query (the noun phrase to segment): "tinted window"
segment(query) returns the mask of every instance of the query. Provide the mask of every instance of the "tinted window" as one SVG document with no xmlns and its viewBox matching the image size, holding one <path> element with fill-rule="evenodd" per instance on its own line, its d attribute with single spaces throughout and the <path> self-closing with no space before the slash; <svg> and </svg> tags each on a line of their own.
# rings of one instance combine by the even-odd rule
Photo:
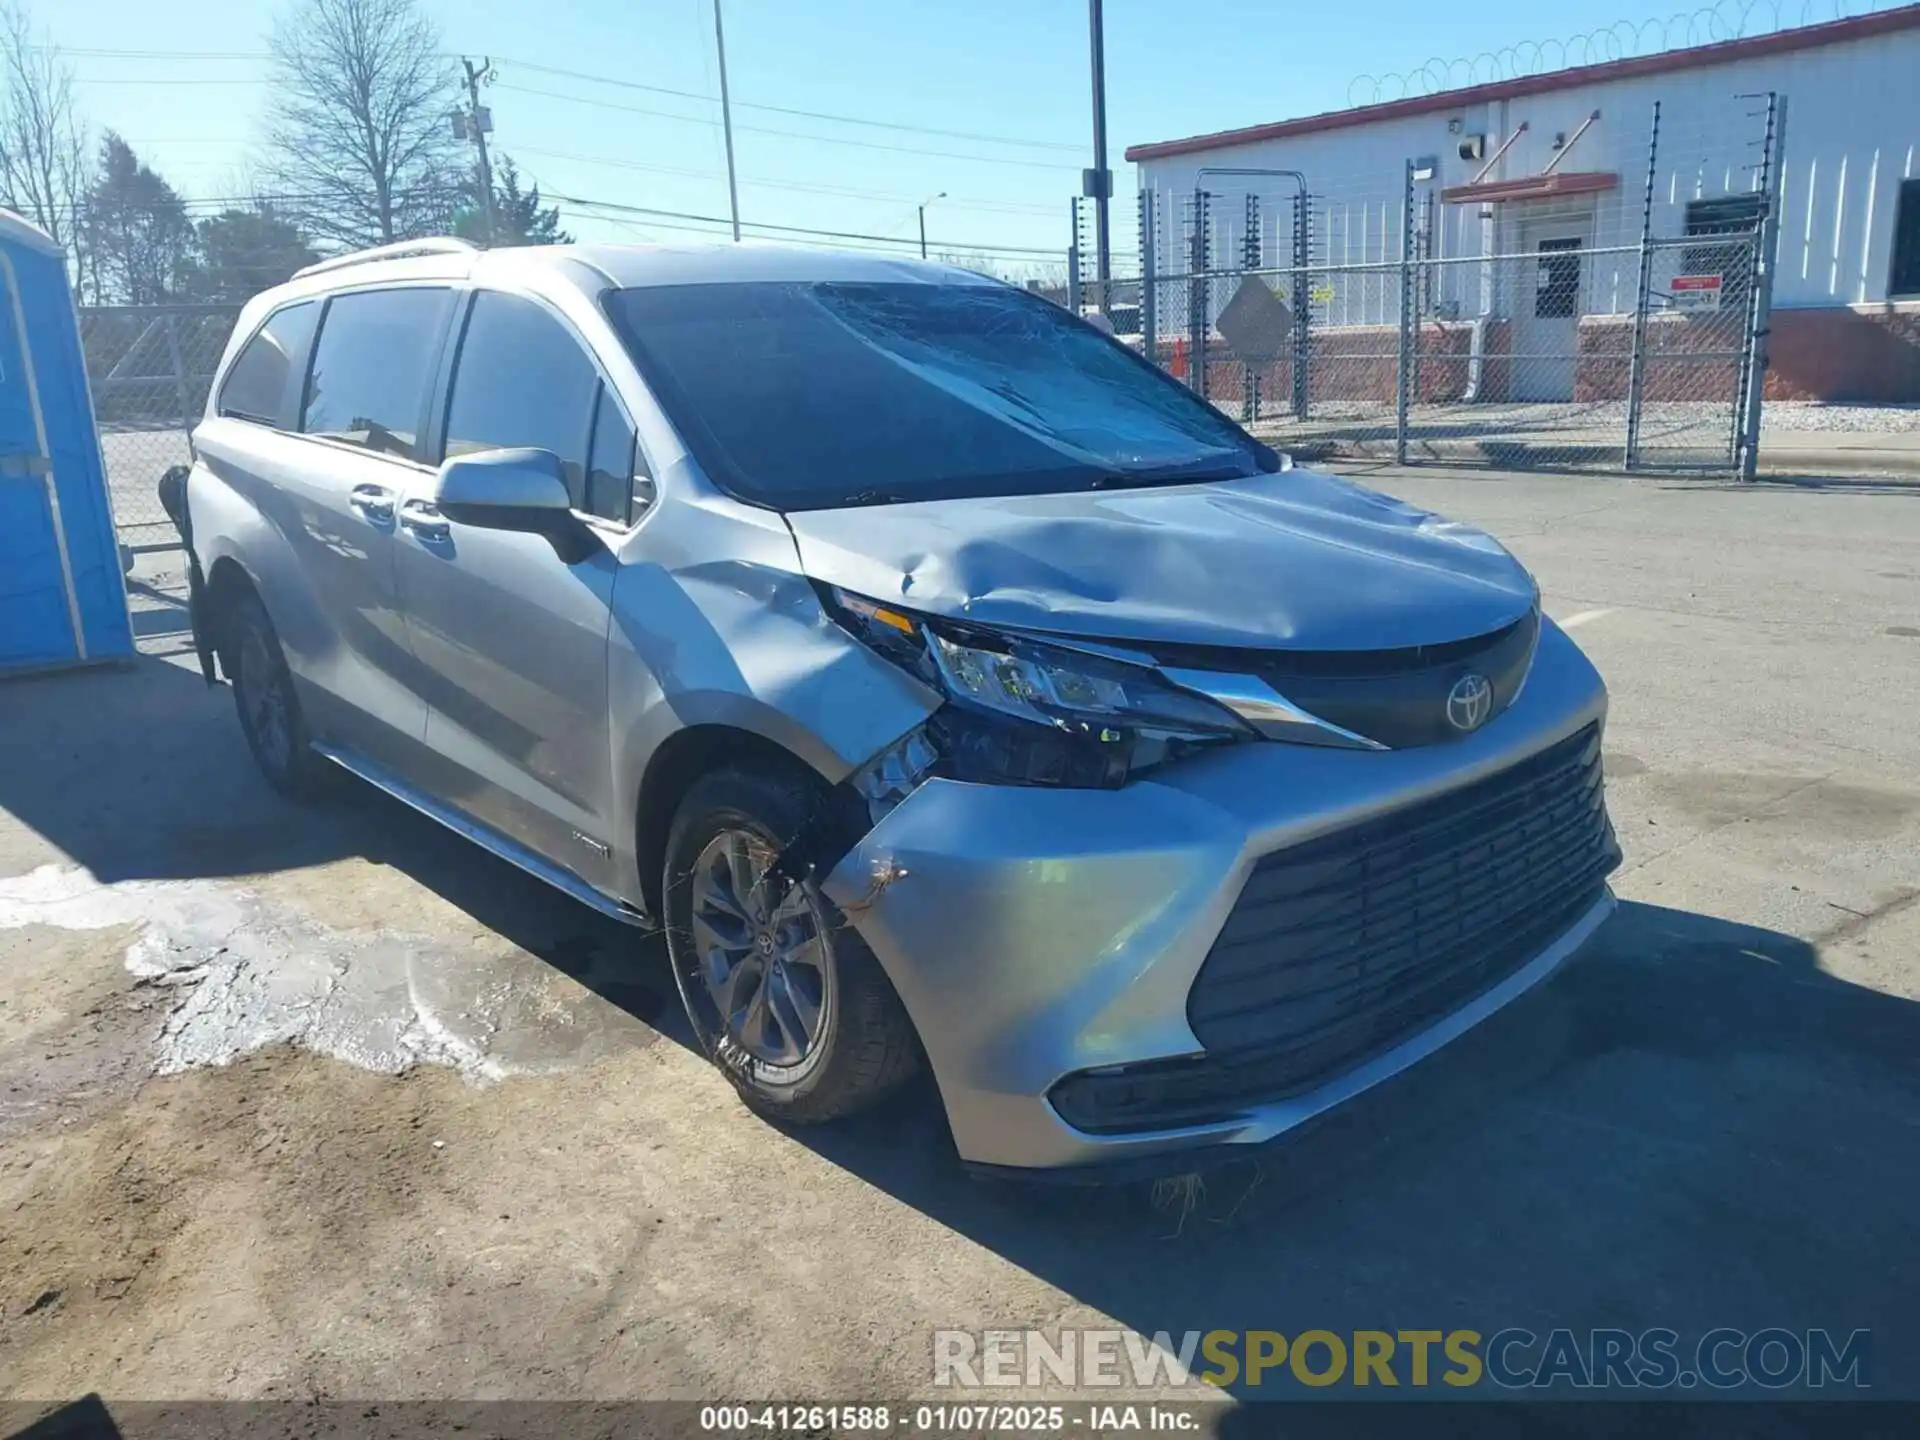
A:
<svg viewBox="0 0 1920 1440">
<path fill-rule="evenodd" d="M 418 433 L 440 335 L 452 293 L 444 289 L 405 288 L 336 295 L 328 304 L 314 354 L 302 425 L 304 432 L 356 444 L 380 453 L 420 460 Z"/>
<path fill-rule="evenodd" d="M 590 450 L 586 509 L 591 513 L 623 524 L 651 499 L 650 484 L 640 472 L 635 434 L 616 400 L 603 386 L 600 393 Z"/>
<path fill-rule="evenodd" d="M 1537 318 L 1565 318 L 1577 316 L 1581 269 L 1580 242 L 1577 238 L 1540 241 L 1535 309 Z"/>
<path fill-rule="evenodd" d="M 477 294 L 460 351 L 448 412 L 446 456 L 502 447 L 538 447 L 560 457 L 574 508 L 586 509 L 586 461 L 599 378 L 596 369 L 578 340 L 555 318 L 532 301 L 496 292 Z"/>
<path fill-rule="evenodd" d="M 1157 369 L 1043 299 L 993 284 L 753 283 L 647 287 L 615 292 L 608 305 L 637 364 L 709 476 L 739 497 L 791 509 L 903 499 L 1018 493 L 1237 476 L 1277 467 L 1278 458 Z"/>
<path fill-rule="evenodd" d="M 1896 295 L 1920 295 L 1920 179 L 1909 179 L 1902 182 L 1898 195 L 1890 283 L 1890 291 Z"/>
<path fill-rule="evenodd" d="M 296 383 L 319 308 L 317 302 L 306 302 L 286 307 L 272 315 L 241 351 L 222 386 L 217 413 L 279 425 L 287 413 L 291 386 Z"/>
</svg>

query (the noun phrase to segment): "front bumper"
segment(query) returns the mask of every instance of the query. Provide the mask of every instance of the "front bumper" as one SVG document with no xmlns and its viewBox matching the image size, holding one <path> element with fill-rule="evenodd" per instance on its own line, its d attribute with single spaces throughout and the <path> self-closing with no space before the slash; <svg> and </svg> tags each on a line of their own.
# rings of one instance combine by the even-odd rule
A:
<svg viewBox="0 0 1920 1440">
<path fill-rule="evenodd" d="M 1188 1014 L 1189 993 L 1259 859 L 1491 778 L 1604 721 L 1605 693 L 1598 675 L 1564 633 L 1546 622 L 1526 686 L 1510 707 L 1478 733 L 1441 745 L 1376 753 L 1257 742 L 1213 753 L 1117 791 L 991 787 L 934 779 L 917 788 L 838 864 L 825 887 L 878 956 L 918 1028 L 963 1160 L 1009 1169 L 1120 1165 L 1193 1148 L 1261 1144 L 1407 1068 L 1550 975 L 1596 931 L 1614 904 L 1604 888 L 1521 963 L 1410 1034 L 1305 1089 L 1241 1105 L 1204 1123 L 1094 1133 L 1067 1123 L 1049 1093 L 1078 1072 L 1203 1056 Z"/>
</svg>

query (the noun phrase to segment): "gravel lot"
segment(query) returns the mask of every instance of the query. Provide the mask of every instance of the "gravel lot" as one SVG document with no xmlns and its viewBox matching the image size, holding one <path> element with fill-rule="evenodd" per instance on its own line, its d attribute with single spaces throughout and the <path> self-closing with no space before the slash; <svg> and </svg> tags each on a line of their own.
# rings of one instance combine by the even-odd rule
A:
<svg viewBox="0 0 1920 1440">
<path fill-rule="evenodd" d="M 1904 433 L 1920 431 L 1920 404 L 1852 405 L 1797 401 L 1769 401 L 1762 409 L 1762 434 L 1775 430 L 1785 432 Z"/>
<path fill-rule="evenodd" d="M 308 812 L 276 801 L 251 770 L 224 691 L 207 692 L 190 666 L 164 555 L 142 562 L 138 667 L 0 685 L 0 1273 L 0 1399 L 339 1398 L 903 1397 L 929 1394 L 933 1328 L 1127 1326 L 1142 1330 L 1656 1326 L 1872 1329 L 1875 1394 L 1919 1397 L 1915 1197 L 1920 1171 L 1920 484 L 1749 486 L 1457 473 L 1370 477 L 1370 483 L 1490 528 L 1537 570 L 1547 606 L 1586 646 L 1612 685 L 1608 795 L 1626 852 L 1620 916 L 1566 975 L 1317 1132 L 1218 1176 L 1186 1206 L 1137 1190 L 1062 1195 L 967 1181 L 925 1092 L 853 1127 L 787 1134 L 752 1119 L 686 1043 L 659 951 L 369 792 Z"/>
</svg>

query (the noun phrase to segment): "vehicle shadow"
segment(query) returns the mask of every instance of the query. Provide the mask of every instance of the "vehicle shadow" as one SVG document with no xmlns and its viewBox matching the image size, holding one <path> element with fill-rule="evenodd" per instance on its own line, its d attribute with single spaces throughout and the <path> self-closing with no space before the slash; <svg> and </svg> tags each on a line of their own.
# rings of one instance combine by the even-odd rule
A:
<svg viewBox="0 0 1920 1440">
<path fill-rule="evenodd" d="M 1430 1060 L 1258 1155 L 1206 1176 L 1203 1188 L 1085 1190 L 965 1182 L 937 1113 L 927 1106 L 898 1112 L 880 1124 L 801 1136 L 820 1153 L 1123 1325 L 1149 1333 L 1219 1330 L 1455 1330 L 1670 1327 L 1694 1338 L 1714 1326 L 1873 1329 L 1877 1394 L 1919 1392 L 1920 1375 L 1898 1361 L 1916 1339 L 1912 1291 L 1920 1272 L 1910 1205 L 1920 1167 L 1920 1005 L 1828 976 L 1812 946 L 1790 936 L 1679 910 L 1628 902 L 1568 970 Z M 1241 1400 L 1328 1397 L 1282 1374 L 1227 1387 Z M 1432 1392 L 1373 1393 L 1372 1398 L 1458 1398 L 1436 1382 Z"/>
<path fill-rule="evenodd" d="M 0 1403 L 0 1436 L 7 1440 L 122 1440 L 123 1433 L 100 1395 L 90 1393 L 67 1404 L 49 1408 L 29 1423 L 25 1423 L 25 1413 L 35 1408 L 17 1403 Z"/>
<path fill-rule="evenodd" d="M 354 856 L 401 871 L 482 924 L 681 1044 L 691 1045 L 659 940 L 594 912 L 377 790 L 346 777 L 324 802 L 305 806 L 281 799 L 262 780 L 241 736 L 228 687 L 206 687 L 190 655 L 175 663 L 145 655 L 124 669 L 72 672 L 0 682 L 0 712 L 6 716 L 9 743 L 0 749 L 0 808 L 35 833 L 23 840 L 0 834 L 0 874 L 44 863 L 76 863 L 102 882 L 237 879 L 315 867 Z"/>
</svg>

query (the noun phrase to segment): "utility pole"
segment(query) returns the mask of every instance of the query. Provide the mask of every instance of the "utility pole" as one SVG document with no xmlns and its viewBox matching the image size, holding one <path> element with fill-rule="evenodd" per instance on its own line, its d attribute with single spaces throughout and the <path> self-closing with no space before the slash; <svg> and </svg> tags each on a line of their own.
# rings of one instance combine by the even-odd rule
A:
<svg viewBox="0 0 1920 1440">
<path fill-rule="evenodd" d="M 1107 166 L 1105 87 L 1104 76 L 1104 34 L 1102 0 L 1089 0 L 1093 126 L 1094 167 L 1083 175 L 1083 193 L 1094 199 L 1096 224 L 1096 271 L 1099 309 L 1104 314 L 1110 310 L 1111 268 L 1109 204 L 1112 192 L 1112 178 Z"/>
<path fill-rule="evenodd" d="M 494 243 L 497 233 L 493 188 L 486 136 L 491 127 L 490 111 L 480 105 L 479 85 L 492 79 L 490 59 L 484 59 L 477 68 L 471 60 L 462 58 L 470 104 L 465 119 L 465 131 L 476 147 L 478 178 L 483 204 L 486 243 L 490 245 Z"/>
<path fill-rule="evenodd" d="M 946 192 L 939 192 L 919 204 L 917 208 L 919 220 L 919 248 L 920 256 L 924 261 L 928 256 L 928 251 L 925 220 L 926 207 L 935 201 L 946 197 Z"/>
<path fill-rule="evenodd" d="M 721 10 L 721 0 L 713 0 L 713 4 L 727 169 L 733 242 L 739 243 L 741 235 L 730 108 L 730 102 Z"/>
</svg>

